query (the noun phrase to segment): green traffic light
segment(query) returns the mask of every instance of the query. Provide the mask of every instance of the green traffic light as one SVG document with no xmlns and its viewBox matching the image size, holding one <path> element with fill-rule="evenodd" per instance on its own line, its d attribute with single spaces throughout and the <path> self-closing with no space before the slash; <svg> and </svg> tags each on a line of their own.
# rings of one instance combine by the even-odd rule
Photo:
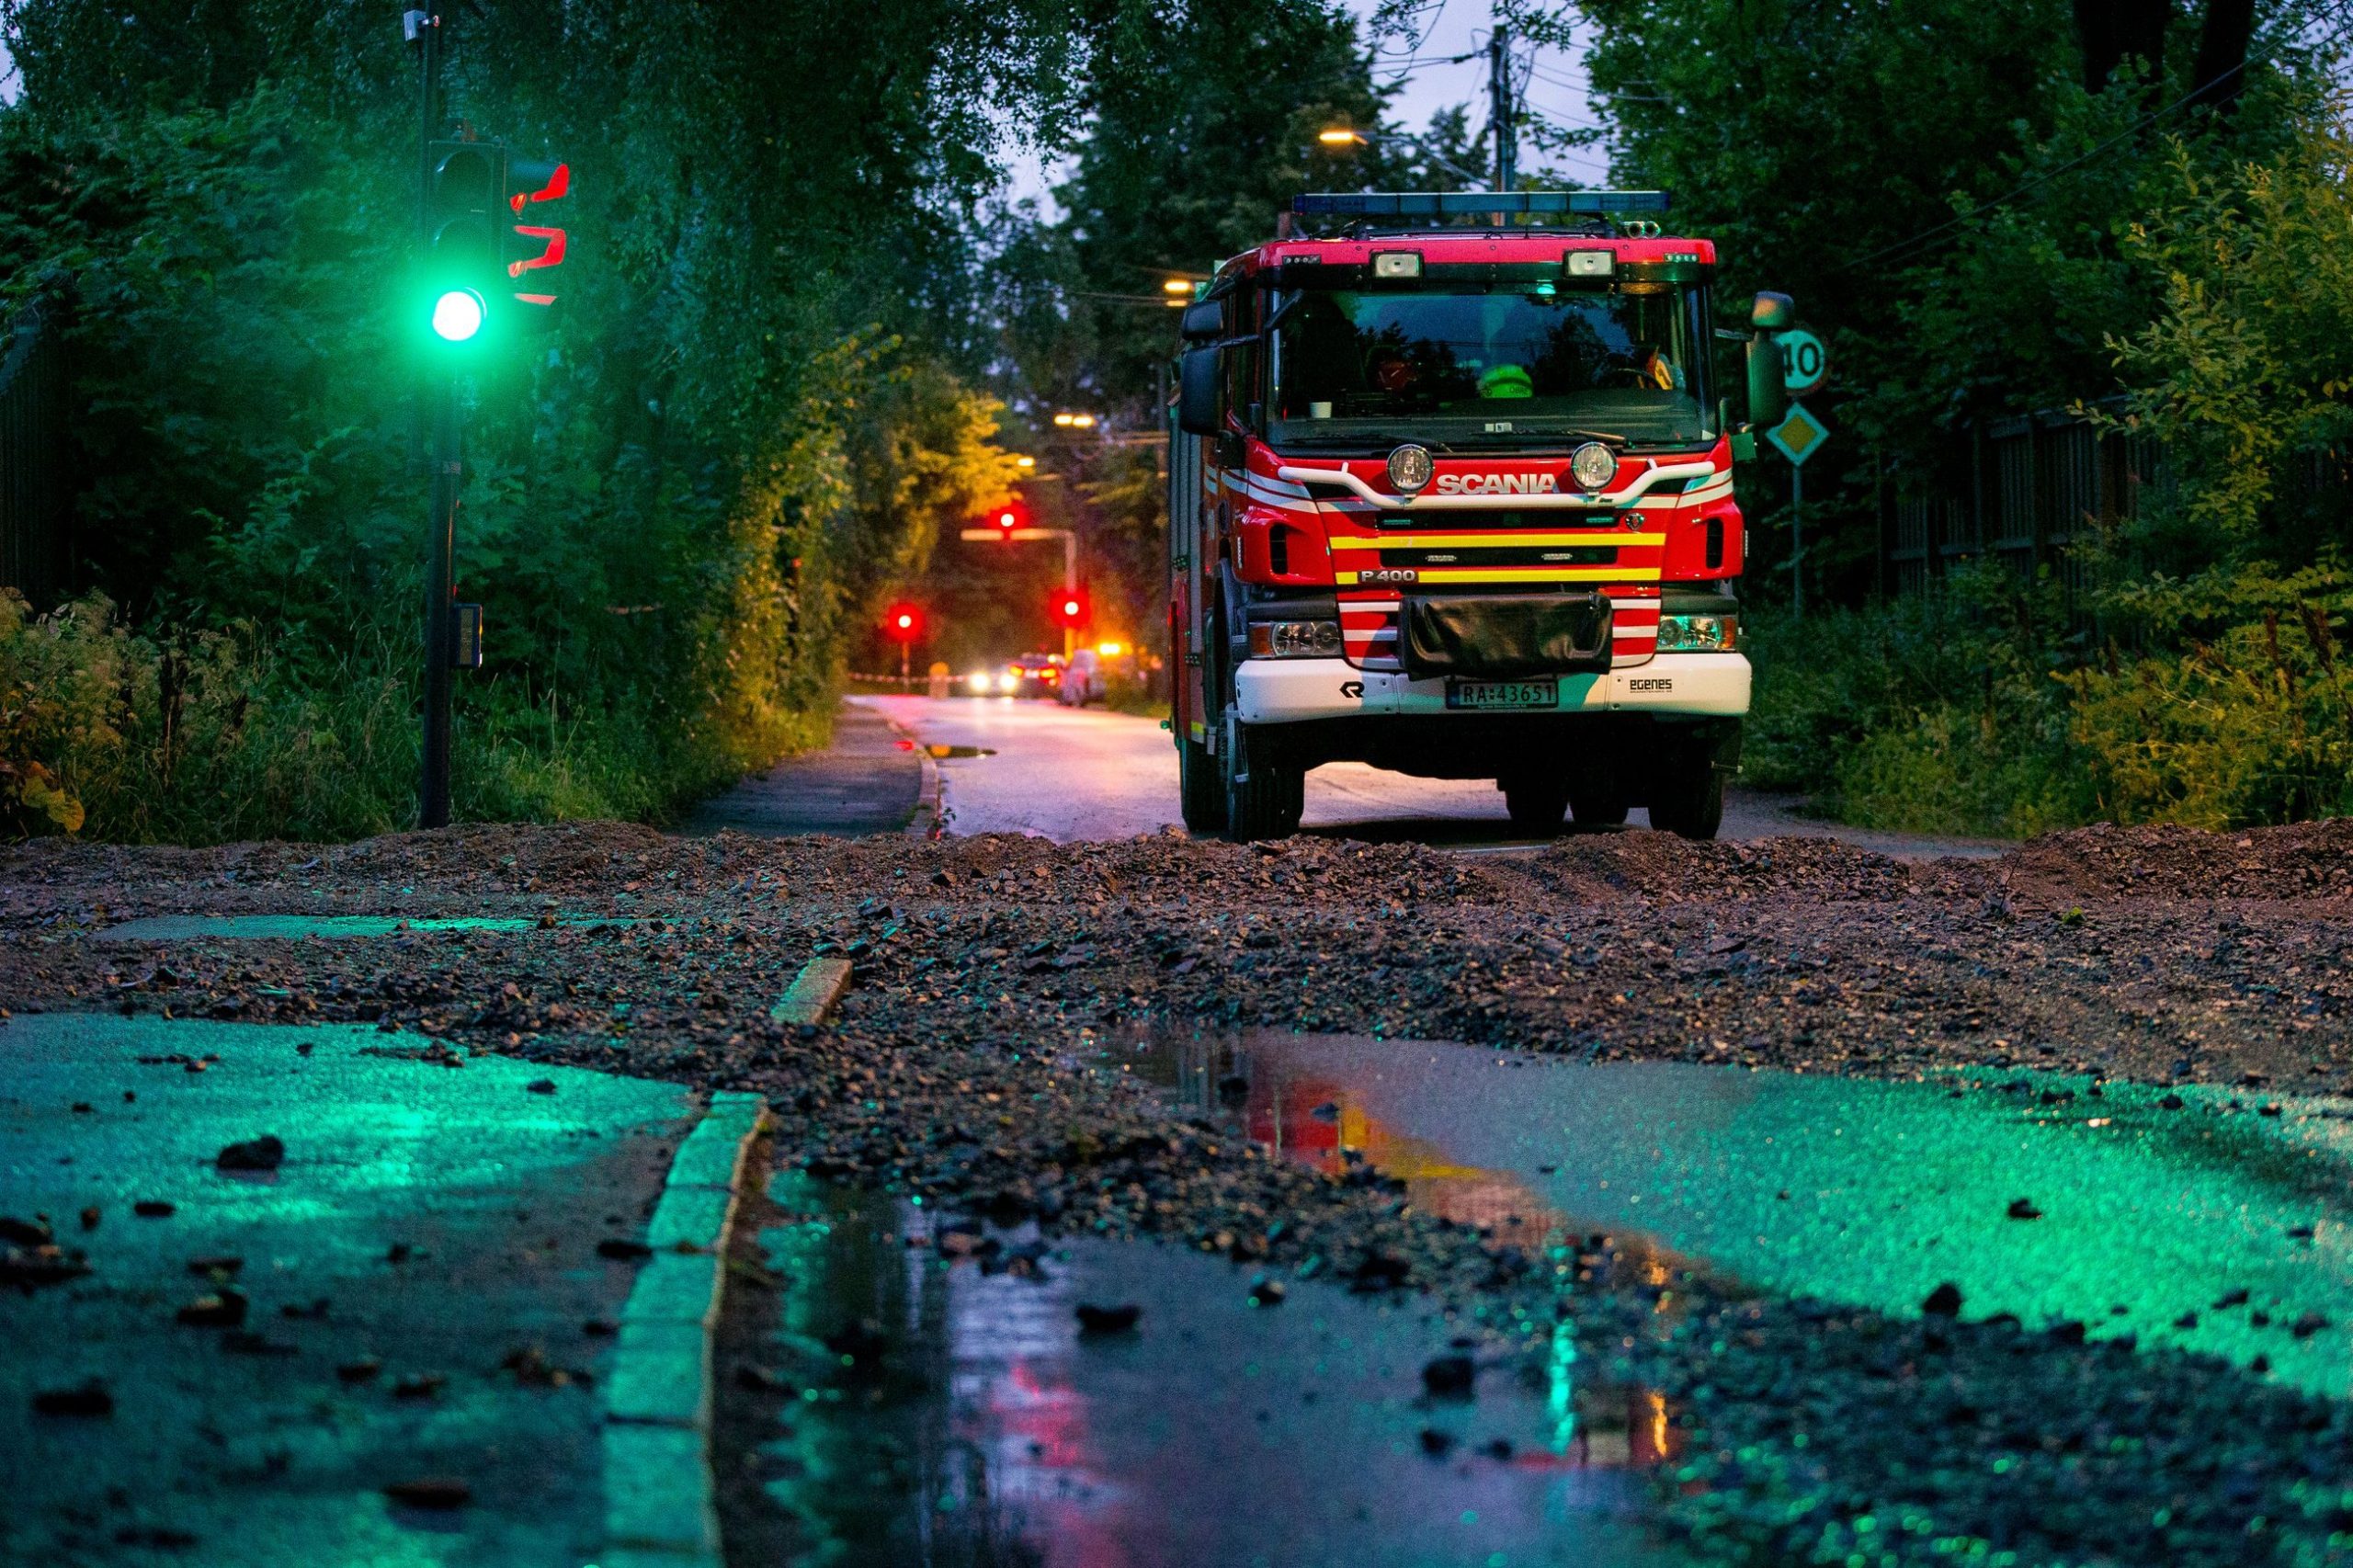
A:
<svg viewBox="0 0 2353 1568">
<path fill-rule="evenodd" d="M 469 341 L 480 332 L 484 320 L 484 302 L 480 293 L 469 289 L 454 289 L 443 292 L 436 301 L 431 316 L 432 330 L 444 340 L 454 343 Z"/>
</svg>

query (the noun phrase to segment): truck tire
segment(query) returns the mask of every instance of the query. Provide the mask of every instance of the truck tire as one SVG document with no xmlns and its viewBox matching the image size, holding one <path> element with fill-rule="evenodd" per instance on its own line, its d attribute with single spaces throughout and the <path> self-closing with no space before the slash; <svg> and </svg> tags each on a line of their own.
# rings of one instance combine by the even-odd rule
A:
<svg viewBox="0 0 2353 1568">
<path fill-rule="evenodd" d="M 1176 741 L 1179 757 L 1181 814 L 1187 829 L 1197 835 L 1222 831 L 1226 819 L 1226 788 L 1217 761 L 1205 747 L 1182 735 Z"/>
<path fill-rule="evenodd" d="M 1514 830 L 1524 836 L 1557 836 L 1570 804 L 1570 792 L 1566 781 L 1549 778 L 1509 778 L 1500 780 L 1498 786 L 1505 794 L 1508 814 Z"/>
<path fill-rule="evenodd" d="M 1289 836 L 1296 831 L 1303 812 L 1304 768 L 1254 753 L 1248 727 L 1233 721 L 1228 724 L 1224 763 L 1226 835 L 1233 842 L 1245 843 Z"/>
<path fill-rule="evenodd" d="M 1723 806 L 1724 775 L 1706 762 L 1682 769 L 1659 787 L 1649 806 L 1652 826 L 1688 839 L 1704 841 L 1715 838 L 1720 828 Z"/>
<path fill-rule="evenodd" d="M 1570 796 L 1570 808 L 1574 821 L 1578 825 L 1586 827 L 1621 825 L 1626 822 L 1631 807 L 1623 793 L 1616 790 L 1573 790 Z"/>
</svg>

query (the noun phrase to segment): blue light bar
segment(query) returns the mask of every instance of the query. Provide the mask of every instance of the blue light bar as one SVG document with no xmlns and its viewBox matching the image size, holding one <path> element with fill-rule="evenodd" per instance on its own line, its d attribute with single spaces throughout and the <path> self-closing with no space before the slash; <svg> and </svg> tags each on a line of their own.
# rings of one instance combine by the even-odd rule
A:
<svg viewBox="0 0 2353 1568">
<path fill-rule="evenodd" d="M 1312 193 L 1293 198 L 1294 213 L 1370 217 L 1449 218 L 1497 213 L 1538 215 L 1568 214 L 1586 216 L 1666 213 L 1671 204 L 1667 191 L 1623 191 L 1577 190 L 1574 191 Z"/>
</svg>

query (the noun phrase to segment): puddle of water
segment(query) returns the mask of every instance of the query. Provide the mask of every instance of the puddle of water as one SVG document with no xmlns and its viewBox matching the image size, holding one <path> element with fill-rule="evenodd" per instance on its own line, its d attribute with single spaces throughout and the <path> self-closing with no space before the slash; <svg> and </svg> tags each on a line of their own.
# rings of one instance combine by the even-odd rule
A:
<svg viewBox="0 0 2353 1568">
<path fill-rule="evenodd" d="M 1958 1085 L 2022 1082 L 2016 1073 L 1962 1074 L 1957 1081 L 1904 1084 L 1664 1063 L 1583 1064 L 1457 1045 L 1259 1032 L 1222 1040 L 1180 1036 L 1114 1044 L 1102 1053 L 1192 1108 L 1231 1118 L 1261 1143 L 1332 1170 L 1359 1159 L 1406 1180 L 1413 1202 L 1530 1246 L 1558 1233 L 1639 1231 L 1657 1245 L 1651 1267 L 1700 1267 L 1751 1287 L 1910 1314 L 1944 1280 L 1962 1290 L 1966 1318 L 2011 1312 L 2028 1324 L 2079 1320 L 2092 1335 L 2211 1352 L 2335 1398 L 2353 1391 L 2353 1123 L 2343 1102 L 2288 1102 L 2278 1119 L 2227 1112 L 2229 1091 L 2181 1090 L 2187 1108 L 2164 1109 L 2161 1088 L 2040 1080 L 2021 1093 Z M 2021 1197 L 2037 1217 L 2010 1217 Z"/>
<path fill-rule="evenodd" d="M 790 1516 L 815 1562 L 1033 1563 L 1044 1568 L 1186 1568 L 1203 1563 L 1416 1568 L 1431 1563 L 1636 1565 L 1681 1562 L 1643 1534 L 1640 1468 L 1671 1456 L 1674 1433 L 1656 1394 L 1586 1381 L 1569 1332 L 1523 1367 L 1483 1368 L 1474 1401 L 1433 1401 L 1422 1392 L 1421 1368 L 1449 1349 L 1449 1327 L 1420 1299 L 1393 1303 L 1302 1282 L 1279 1306 L 1252 1306 L 1246 1268 L 1174 1247 L 990 1232 L 988 1258 L 945 1256 L 929 1213 L 885 1196 L 847 1193 L 787 1172 L 770 1192 L 790 1218 L 759 1238 L 783 1286 L 776 1369 L 801 1391 L 763 1454 L 768 1498 Z M 1081 1335 L 1077 1305 L 1142 1303 L 1133 1333 Z"/>
<path fill-rule="evenodd" d="M 291 940 L 311 937 L 335 939 L 368 938 L 412 933 L 464 932 L 506 933 L 537 929 L 540 923 L 536 917 L 410 917 L 356 915 L 324 916 L 265 915 L 231 916 L 152 916 L 119 923 L 97 934 L 100 940 L 180 940 L 207 938 Z M 558 916 L 557 928 L 576 929 L 634 925 L 634 917 Z"/>
</svg>

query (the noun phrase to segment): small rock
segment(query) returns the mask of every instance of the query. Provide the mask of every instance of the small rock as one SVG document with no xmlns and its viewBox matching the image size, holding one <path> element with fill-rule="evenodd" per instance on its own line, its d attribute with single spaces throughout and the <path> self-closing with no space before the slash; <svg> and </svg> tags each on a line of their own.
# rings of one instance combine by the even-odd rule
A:
<svg viewBox="0 0 2353 1568">
<path fill-rule="evenodd" d="M 415 1250 L 412 1244 L 404 1242 L 393 1243 L 389 1246 L 385 1255 L 385 1260 L 390 1263 L 400 1264 L 408 1260 L 413 1255 Z"/>
<path fill-rule="evenodd" d="M 1131 1303 L 1108 1306 L 1090 1303 L 1079 1303 L 1074 1310 L 1081 1335 L 1095 1335 L 1125 1333 L 1135 1329 L 1141 1315 L 1141 1305 Z"/>
<path fill-rule="evenodd" d="M 1419 1442 L 1424 1452 L 1433 1458 L 1442 1458 L 1450 1452 L 1457 1443 L 1457 1439 L 1450 1435 L 1434 1428 L 1424 1428 L 1419 1435 Z"/>
<path fill-rule="evenodd" d="M 2007 1217 L 2014 1220 L 2029 1221 L 2043 1217 L 2043 1211 L 2035 1206 L 2030 1199 L 2020 1198 L 2012 1200 L 2006 1210 Z"/>
<path fill-rule="evenodd" d="M 285 1144 L 276 1135 L 264 1135 L 249 1141 L 232 1143 L 222 1148 L 215 1157 L 216 1169 L 265 1172 L 279 1169 L 285 1155 Z"/>
<path fill-rule="evenodd" d="M 33 1397 L 33 1407 L 39 1415 L 62 1417 L 92 1418 L 108 1416 L 113 1413 L 115 1401 L 101 1380 L 94 1377 L 71 1387 L 38 1391 Z"/>
<path fill-rule="evenodd" d="M 224 1289 L 198 1299 L 181 1307 L 176 1318 L 183 1324 L 210 1327 L 237 1327 L 244 1322 L 249 1306 L 248 1297 L 236 1290 Z"/>
<path fill-rule="evenodd" d="M 396 1504 L 415 1508 L 437 1510 L 452 1510 L 468 1506 L 472 1500 L 471 1483 L 460 1478 L 430 1477 L 392 1483 L 382 1489 L 383 1494 Z"/>
<path fill-rule="evenodd" d="M 2173 1321 L 2173 1326 L 2177 1329 L 2188 1330 L 2197 1327 L 2200 1320 L 2199 1315 L 2194 1310 L 2184 1313 Z"/>
<path fill-rule="evenodd" d="M 653 1249 L 642 1242 L 621 1238 L 606 1238 L 598 1243 L 596 1249 L 598 1256 L 608 1259 L 627 1261 L 639 1261 L 652 1256 Z"/>
<path fill-rule="evenodd" d="M 1455 1398 L 1470 1397 L 1475 1389 L 1476 1364 L 1469 1355 L 1455 1354 L 1435 1358 L 1426 1364 L 1421 1374 L 1426 1392 L 1434 1397 Z"/>
<path fill-rule="evenodd" d="M 101 1222 L 102 1211 L 98 1206 L 93 1205 L 83 1208 L 79 1213 L 79 1221 L 82 1229 L 85 1232 L 97 1229 Z"/>
<path fill-rule="evenodd" d="M 2245 1288 L 2236 1288 L 2226 1292 L 2213 1303 L 2214 1310 L 2222 1310 L 2245 1304 L 2250 1300 L 2250 1290 Z"/>
<path fill-rule="evenodd" d="M 1280 1281 L 1261 1276 L 1252 1279 L 1246 1297 L 1253 1307 L 1269 1307 L 1282 1303 L 1287 1296 L 1287 1287 Z"/>
<path fill-rule="evenodd" d="M 176 1213 L 176 1205 L 169 1201 L 155 1199 L 143 1199 L 135 1201 L 133 1206 L 135 1214 L 143 1217 L 156 1218 L 168 1217 Z"/>
<path fill-rule="evenodd" d="M 1924 1313 L 1949 1318 L 1957 1317 L 1961 1308 L 1963 1298 L 1961 1292 L 1956 1284 L 1949 1281 L 1937 1286 L 1923 1301 L 1921 1310 Z"/>
<path fill-rule="evenodd" d="M 381 1361 L 372 1357 L 366 1357 L 339 1364 L 335 1369 L 338 1379 L 347 1383 L 358 1383 L 373 1380 L 381 1370 Z"/>
<path fill-rule="evenodd" d="M 527 1092 L 538 1095 L 554 1095 L 557 1091 L 557 1086 L 553 1079 L 540 1078 L 532 1081 L 526 1085 Z"/>
<path fill-rule="evenodd" d="M 2162 1096 L 2157 1103 L 2160 1108 L 2166 1110 L 2179 1110 L 2184 1108 L 2186 1103 L 2180 1095 L 2169 1092 Z"/>
</svg>

